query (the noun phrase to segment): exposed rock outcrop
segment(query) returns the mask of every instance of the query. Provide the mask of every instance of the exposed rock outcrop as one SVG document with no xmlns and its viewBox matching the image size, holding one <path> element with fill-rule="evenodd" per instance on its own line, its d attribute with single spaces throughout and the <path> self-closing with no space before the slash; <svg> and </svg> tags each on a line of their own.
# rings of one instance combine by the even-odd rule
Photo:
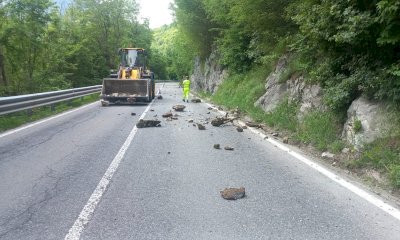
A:
<svg viewBox="0 0 400 240">
<path fill-rule="evenodd" d="M 348 143 L 354 145 L 355 148 L 360 149 L 366 144 L 370 143 L 381 137 L 387 136 L 392 126 L 390 126 L 390 120 L 389 113 L 387 112 L 384 104 L 375 102 L 369 100 L 364 97 L 360 97 L 353 102 L 347 112 L 347 120 L 345 124 L 343 129 L 342 136 Z"/>
<path fill-rule="evenodd" d="M 200 90 L 205 91 L 214 94 L 218 87 L 228 75 L 228 73 L 218 62 L 219 55 L 214 50 L 206 60 L 204 64 L 202 64 L 200 58 L 196 57 L 194 65 L 194 71 L 191 77 L 193 85 L 192 86 L 194 90 Z"/>
<path fill-rule="evenodd" d="M 265 87 L 266 89 L 266 93 L 256 101 L 255 106 L 260 106 L 264 111 L 269 112 L 274 110 L 282 100 L 287 99 L 291 102 L 297 102 L 300 106 L 300 116 L 308 112 L 313 109 L 320 110 L 326 109 L 322 102 L 322 88 L 318 85 L 313 85 L 307 84 L 302 75 L 298 76 L 294 75 L 288 80 L 284 82 L 280 82 L 280 78 L 288 68 L 288 57 L 283 55 L 279 60 L 274 71 L 267 78 Z"/>
</svg>

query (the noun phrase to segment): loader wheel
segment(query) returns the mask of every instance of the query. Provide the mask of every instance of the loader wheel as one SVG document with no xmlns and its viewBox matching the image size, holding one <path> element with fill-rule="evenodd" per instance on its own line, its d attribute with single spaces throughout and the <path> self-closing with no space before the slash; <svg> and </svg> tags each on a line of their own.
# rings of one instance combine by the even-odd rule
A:
<svg viewBox="0 0 400 240">
<path fill-rule="evenodd" d="M 152 99 L 154 99 L 156 94 L 155 93 L 155 85 L 154 74 L 155 73 L 151 72 L 151 85 Z"/>
<path fill-rule="evenodd" d="M 156 82 L 152 81 L 152 92 L 151 90 L 152 94 L 152 99 L 154 99 L 156 94 L 155 93 L 155 83 Z"/>
<path fill-rule="evenodd" d="M 151 85 L 149 90 L 148 88 L 149 92 L 148 90 L 149 94 L 148 98 L 147 101 L 147 102 L 151 102 L 153 98 L 152 97 Z"/>
</svg>

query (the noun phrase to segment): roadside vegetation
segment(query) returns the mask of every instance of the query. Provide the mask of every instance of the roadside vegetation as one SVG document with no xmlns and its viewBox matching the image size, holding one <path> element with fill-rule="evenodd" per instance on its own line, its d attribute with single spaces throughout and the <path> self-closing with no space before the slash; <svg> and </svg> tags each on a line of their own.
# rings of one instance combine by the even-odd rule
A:
<svg viewBox="0 0 400 240">
<path fill-rule="evenodd" d="M 99 100 L 99 93 L 89 95 L 68 101 L 58 103 L 53 106 L 44 106 L 28 110 L 21 111 L 0 116 L 0 132 L 1 132 L 21 126 L 25 124 L 39 120 L 48 117 L 79 107 Z"/>
<path fill-rule="evenodd" d="M 316 149 L 340 154 L 343 149 L 348 147 L 341 139 L 342 128 L 347 110 L 352 101 L 362 96 L 387 103 L 398 113 L 400 106 L 400 39 L 399 24 L 400 2 L 396 0 L 366 1 L 357 1 L 265 0 L 175 0 L 176 27 L 189 45 L 204 62 L 213 50 L 220 54 L 219 63 L 229 70 L 230 75 L 210 98 L 215 102 L 230 108 L 239 108 L 254 119 L 276 129 L 288 132 L 294 141 L 304 145 L 312 145 Z M 266 78 L 282 54 L 289 54 L 293 56 L 286 71 L 281 76 L 278 82 L 285 82 L 294 75 L 303 75 L 308 83 L 319 84 L 323 89 L 324 104 L 328 107 L 328 111 L 307 113 L 300 121 L 296 114 L 298 107 L 295 103 L 284 100 L 272 113 L 266 113 L 254 106 L 254 102 L 265 93 L 264 87 Z M 360 152 L 350 147 L 350 152 L 355 159 L 350 159 L 344 164 L 358 172 L 370 169 L 378 171 L 389 178 L 392 187 L 400 189 L 400 176 L 399 133 L 392 132 L 389 138 L 376 141 Z M 361 121 L 355 121 L 354 132 L 363 132 Z"/>
<path fill-rule="evenodd" d="M 254 75 L 250 74 L 248 76 L 242 75 L 236 75 L 225 80 L 216 93 L 209 98 L 214 102 L 223 105 L 231 109 L 238 107 L 244 113 L 249 116 L 257 122 L 264 123 L 276 130 L 288 131 L 294 141 L 304 144 L 312 144 L 319 150 L 324 151 L 329 150 L 336 153 L 343 149 L 345 145 L 340 140 L 341 126 L 334 113 L 315 111 L 305 115 L 300 122 L 297 115 L 298 109 L 297 104 L 286 100 L 282 101 L 272 112 L 266 113 L 260 108 L 254 106 L 254 102 L 265 92 L 263 84 L 266 78 L 261 75 L 254 76 L 258 74 L 253 72 Z"/>
</svg>

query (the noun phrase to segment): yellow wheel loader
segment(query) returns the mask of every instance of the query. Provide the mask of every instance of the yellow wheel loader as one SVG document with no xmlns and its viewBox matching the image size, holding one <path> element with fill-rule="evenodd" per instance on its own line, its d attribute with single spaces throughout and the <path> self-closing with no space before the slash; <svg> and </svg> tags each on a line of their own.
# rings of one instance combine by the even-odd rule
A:
<svg viewBox="0 0 400 240">
<path fill-rule="evenodd" d="M 118 71 L 110 74 L 109 78 L 104 78 L 100 97 L 102 100 L 102 105 L 104 106 L 110 103 L 125 103 L 132 104 L 138 102 L 151 102 L 155 97 L 155 90 L 154 73 L 147 68 L 146 63 L 146 51 L 142 48 L 122 48 L 118 50 L 120 59 L 120 63 Z"/>
</svg>

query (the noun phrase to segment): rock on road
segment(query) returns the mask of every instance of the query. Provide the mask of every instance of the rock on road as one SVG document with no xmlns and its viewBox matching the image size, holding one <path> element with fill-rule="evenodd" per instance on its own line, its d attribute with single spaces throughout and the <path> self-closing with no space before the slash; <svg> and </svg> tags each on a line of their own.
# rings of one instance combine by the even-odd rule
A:
<svg viewBox="0 0 400 240">
<path fill-rule="evenodd" d="M 182 103 L 181 90 L 176 83 L 159 83 L 157 89 L 162 88 L 162 99 L 155 99 L 150 106 L 146 104 L 101 107 L 99 102 L 31 127 L 5 135 L 0 135 L 0 239 L 64 239 L 67 235 L 102 178 L 146 108 L 145 119 L 159 119 L 162 126 L 138 129 L 88 222 L 80 233 L 80 239 L 336 239 L 400 239 L 400 221 L 279 149 L 247 129 L 239 133 L 231 122 L 215 128 L 210 123 L 211 119 L 220 115 L 216 110 L 208 110 L 206 103 Z M 231 201 L 221 198 L 220 190 L 244 186 L 247 192 L 244 198 Z M 187 106 L 183 112 L 175 112 L 172 107 L 178 104 Z M 173 117 L 163 119 L 162 115 L 171 110 Z M 205 125 L 205 130 L 199 131 L 197 124 Z M 227 146 L 233 147 L 232 151 L 223 150 Z M 221 149 L 215 149 L 214 144 L 220 144 Z"/>
</svg>

